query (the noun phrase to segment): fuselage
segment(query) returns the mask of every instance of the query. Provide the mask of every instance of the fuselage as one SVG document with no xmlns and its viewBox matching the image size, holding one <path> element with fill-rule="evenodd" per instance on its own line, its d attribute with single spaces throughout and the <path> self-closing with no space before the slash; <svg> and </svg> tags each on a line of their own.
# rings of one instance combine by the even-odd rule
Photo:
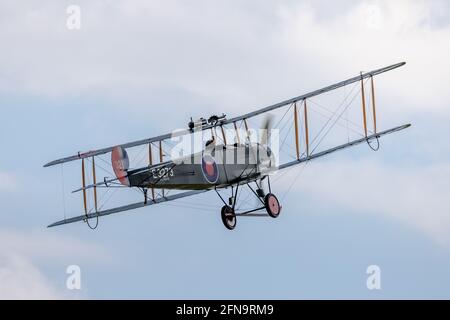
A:
<svg viewBox="0 0 450 320">
<path fill-rule="evenodd" d="M 200 152 L 173 160 L 166 165 L 134 174 L 129 176 L 130 186 L 146 188 L 174 189 L 187 190 L 199 190 L 224 187 L 241 181 L 255 179 L 267 174 L 274 163 L 273 155 L 270 149 L 257 143 L 247 144 L 219 145 L 209 146 Z"/>
</svg>

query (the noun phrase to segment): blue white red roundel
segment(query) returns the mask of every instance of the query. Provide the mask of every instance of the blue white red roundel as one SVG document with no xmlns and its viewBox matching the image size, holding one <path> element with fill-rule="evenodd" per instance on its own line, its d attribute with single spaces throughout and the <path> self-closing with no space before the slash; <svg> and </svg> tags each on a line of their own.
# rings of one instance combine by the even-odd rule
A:
<svg viewBox="0 0 450 320">
<path fill-rule="evenodd" d="M 217 182 L 219 177 L 219 172 L 217 164 L 215 160 L 211 155 L 205 154 L 202 158 L 202 172 L 205 178 L 209 183 L 213 184 Z"/>
</svg>

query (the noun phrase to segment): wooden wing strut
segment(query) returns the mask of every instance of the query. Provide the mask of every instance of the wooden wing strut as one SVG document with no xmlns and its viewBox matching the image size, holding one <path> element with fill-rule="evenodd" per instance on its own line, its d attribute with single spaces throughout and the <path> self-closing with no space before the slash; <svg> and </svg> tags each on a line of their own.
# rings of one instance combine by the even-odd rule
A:
<svg viewBox="0 0 450 320">
<path fill-rule="evenodd" d="M 96 176 L 95 159 L 96 158 L 92 157 L 92 165 L 93 183 L 94 185 L 93 189 L 94 201 L 95 212 L 99 211 L 98 210 L 97 199 L 97 189 L 96 184 L 97 186 Z"/>
<path fill-rule="evenodd" d="M 304 101 L 304 112 L 305 130 L 305 134 L 306 152 L 307 156 L 311 155 L 310 154 L 309 149 L 309 137 L 308 120 L 307 105 L 306 98 Z"/>
<path fill-rule="evenodd" d="M 247 137 L 247 141 L 250 141 L 250 135 L 249 128 L 247 122 L 247 120 L 245 119 L 243 119 L 244 124 L 246 132 Z"/>
<path fill-rule="evenodd" d="M 363 120 L 365 137 L 367 138 L 368 134 L 367 128 L 366 113 L 366 106 L 365 97 L 364 80 L 362 76 L 361 77 L 361 92 L 362 102 Z"/>
<path fill-rule="evenodd" d="M 162 141 L 159 141 L 159 149 L 160 163 L 163 163 L 163 157 L 164 157 L 162 145 Z M 162 194 L 163 198 L 165 196 L 165 192 L 163 188 L 162 190 Z"/>
<path fill-rule="evenodd" d="M 240 144 L 240 138 L 239 133 L 236 122 L 233 122 L 236 136 L 237 140 L 237 143 Z"/>
<path fill-rule="evenodd" d="M 149 143 L 148 147 L 149 159 L 149 165 L 152 166 L 153 164 L 152 146 L 152 143 Z M 155 193 L 154 188 L 151 188 L 152 198 L 153 202 L 155 199 Z"/>
<path fill-rule="evenodd" d="M 224 129 L 222 125 L 221 127 L 221 131 L 224 144 L 225 145 L 227 145 L 226 135 Z"/>
<path fill-rule="evenodd" d="M 87 198 L 87 189 L 88 189 L 86 185 L 86 176 L 85 159 L 82 159 L 81 163 L 82 165 L 82 187 L 81 189 L 83 193 L 83 203 L 84 211 L 86 216 L 88 215 Z M 95 212 L 98 212 L 97 188 L 96 172 L 95 161 L 95 157 L 92 157 L 92 166 L 93 186 L 92 184 L 93 192 L 94 204 Z"/>
<path fill-rule="evenodd" d="M 294 106 L 294 116 L 295 134 L 296 152 L 296 156 L 298 161 L 300 158 L 300 154 L 299 139 L 298 120 L 298 113 L 297 108 L 297 104 L 295 101 Z"/>
<path fill-rule="evenodd" d="M 375 95 L 374 83 L 373 76 L 371 76 L 371 88 L 372 102 L 373 120 L 374 128 L 374 132 L 377 133 L 377 125 L 376 112 Z"/>
<path fill-rule="evenodd" d="M 83 158 L 82 160 L 82 180 L 83 194 L 83 198 L 84 210 L 86 216 L 87 214 L 87 201 L 86 188 L 85 171 L 85 162 Z"/>
</svg>

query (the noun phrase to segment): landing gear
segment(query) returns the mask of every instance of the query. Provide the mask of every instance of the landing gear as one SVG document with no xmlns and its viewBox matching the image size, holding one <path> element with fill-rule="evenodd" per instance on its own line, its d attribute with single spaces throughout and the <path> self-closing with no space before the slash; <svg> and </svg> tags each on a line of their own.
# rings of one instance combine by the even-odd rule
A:
<svg viewBox="0 0 450 320">
<path fill-rule="evenodd" d="M 249 217 L 266 217 L 268 216 L 260 211 L 265 210 L 270 217 L 277 218 L 280 213 L 282 208 L 277 198 L 270 190 L 270 182 L 269 185 L 269 193 L 265 194 L 264 190 L 256 182 L 257 188 L 255 191 L 248 182 L 246 184 L 257 199 L 260 204 L 253 209 L 243 211 L 239 211 L 239 207 L 236 207 L 236 204 L 238 195 L 239 183 L 236 187 L 236 190 L 232 185 L 231 196 L 227 202 L 215 188 L 216 193 L 222 201 L 224 205 L 221 210 L 221 216 L 224 226 L 229 230 L 233 230 L 236 226 L 237 220 L 237 216 L 242 217 L 242 216 Z"/>
<path fill-rule="evenodd" d="M 281 211 L 281 207 L 279 202 L 277 198 L 274 194 L 270 193 L 269 193 L 265 196 L 264 201 L 265 207 L 269 216 L 273 218 L 277 218 L 279 215 Z"/>
<path fill-rule="evenodd" d="M 236 215 L 233 208 L 227 205 L 226 205 L 222 207 L 221 211 L 221 215 L 222 221 L 225 226 L 227 229 L 232 230 L 236 227 L 236 221 L 237 223 Z"/>
</svg>

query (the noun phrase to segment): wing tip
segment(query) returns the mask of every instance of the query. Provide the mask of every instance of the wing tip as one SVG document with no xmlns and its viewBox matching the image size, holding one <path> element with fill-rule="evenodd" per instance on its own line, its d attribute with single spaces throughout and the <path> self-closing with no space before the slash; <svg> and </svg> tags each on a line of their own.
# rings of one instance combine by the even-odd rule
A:
<svg viewBox="0 0 450 320">
<path fill-rule="evenodd" d="M 59 161 L 57 160 L 53 161 L 52 161 L 45 164 L 42 166 L 45 168 L 53 166 L 59 163 Z"/>
<path fill-rule="evenodd" d="M 62 225 L 68 223 L 66 219 L 64 220 L 58 221 L 51 224 L 47 226 L 47 228 L 51 228 Z"/>
<path fill-rule="evenodd" d="M 61 224 L 55 223 L 53 223 L 49 225 L 48 224 L 47 228 L 52 228 L 57 226 Z"/>
<path fill-rule="evenodd" d="M 407 123 L 397 128 L 401 129 L 399 130 L 403 130 L 408 128 L 412 126 L 412 124 L 411 123 Z"/>
</svg>

